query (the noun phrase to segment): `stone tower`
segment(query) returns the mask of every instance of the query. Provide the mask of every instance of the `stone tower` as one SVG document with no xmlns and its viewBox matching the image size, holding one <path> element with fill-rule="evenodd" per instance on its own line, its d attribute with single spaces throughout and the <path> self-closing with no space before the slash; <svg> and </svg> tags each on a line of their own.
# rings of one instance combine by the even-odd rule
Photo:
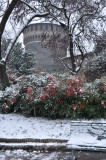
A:
<svg viewBox="0 0 106 160">
<path fill-rule="evenodd" d="M 59 58 L 64 57 L 66 56 L 64 50 L 63 52 L 61 48 L 62 47 L 58 48 L 58 52 L 56 53 L 51 50 L 51 48 L 50 48 L 45 44 L 45 40 L 42 41 L 42 35 L 46 34 L 46 41 L 50 39 L 53 35 L 54 34 L 61 33 L 59 34 L 64 34 L 63 31 L 60 26 L 56 24 L 44 23 L 38 23 L 34 24 L 30 24 L 24 31 L 24 41 L 25 49 L 26 51 L 30 51 L 35 53 L 35 70 L 41 69 L 41 70 L 50 72 L 57 71 L 62 72 L 64 71 L 64 67 L 58 59 Z"/>
</svg>

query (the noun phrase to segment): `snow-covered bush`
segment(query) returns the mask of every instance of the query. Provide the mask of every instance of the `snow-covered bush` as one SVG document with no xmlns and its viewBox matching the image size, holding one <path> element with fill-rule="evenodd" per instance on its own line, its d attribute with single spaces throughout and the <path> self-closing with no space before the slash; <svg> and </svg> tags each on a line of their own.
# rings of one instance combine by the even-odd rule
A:
<svg viewBox="0 0 106 160">
<path fill-rule="evenodd" d="M 13 111 L 14 111 L 14 105 L 16 101 L 16 96 L 19 92 L 19 85 L 11 85 L 11 87 L 7 87 L 5 91 L 0 91 L 0 112 L 7 113 Z"/>
<path fill-rule="evenodd" d="M 65 74 L 61 75 L 57 74 L 51 74 L 35 72 L 37 73 L 29 76 L 24 75 L 18 78 L 17 80 L 17 84 L 15 85 L 11 85 L 11 87 L 6 89 L 6 92 L 2 92 L 0 99 L 1 112 L 11 112 L 9 111 L 19 112 L 25 115 L 31 115 L 42 116 L 50 118 L 89 118 L 87 119 L 94 118 L 106 118 L 106 87 L 105 80 L 106 82 L 106 77 L 102 77 L 102 79 L 94 81 L 93 83 L 86 83 L 82 81 L 77 77 L 73 77 L 69 75 Z"/>
<path fill-rule="evenodd" d="M 66 77 L 66 79 L 59 79 L 59 81 L 56 77 L 52 76 L 49 76 L 47 85 L 44 87 L 42 92 L 40 96 L 40 98 L 42 102 L 42 106 L 39 107 L 37 111 L 38 115 L 39 115 L 51 118 L 64 118 L 62 117 L 71 118 L 97 118 L 106 117 L 105 111 L 106 111 L 105 105 L 106 93 L 105 94 L 106 88 L 106 84 L 100 82 L 90 83 L 89 85 L 85 83 L 83 83 L 80 79 L 76 78 L 72 78 Z"/>
<path fill-rule="evenodd" d="M 46 117 L 53 118 L 58 118 L 65 117 L 72 118 L 74 114 L 74 106 L 76 103 L 76 99 L 80 97 L 81 94 L 79 93 L 83 92 L 81 80 L 77 79 L 69 78 L 68 77 L 60 79 L 60 77 L 57 77 L 53 75 L 49 75 L 47 78 L 47 84 L 43 89 L 41 92 L 40 98 L 42 102 L 43 108 L 38 108 L 38 114 L 39 114 Z"/>
<path fill-rule="evenodd" d="M 42 74 L 35 74 L 28 76 L 24 75 L 18 78 L 17 80 L 20 87 L 19 88 L 19 92 L 16 96 L 16 102 L 14 106 L 14 112 L 21 112 L 26 115 L 30 115 L 32 114 L 33 116 L 34 112 L 35 107 L 36 109 L 36 104 L 39 103 L 39 96 L 41 88 L 45 86 L 46 80 L 46 74 L 44 73 L 40 73 Z"/>
</svg>

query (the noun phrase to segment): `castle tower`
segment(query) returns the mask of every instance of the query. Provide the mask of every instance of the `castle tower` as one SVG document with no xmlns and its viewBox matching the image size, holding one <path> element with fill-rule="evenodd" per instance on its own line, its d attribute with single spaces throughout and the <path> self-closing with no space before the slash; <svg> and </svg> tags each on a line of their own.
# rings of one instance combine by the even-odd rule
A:
<svg viewBox="0 0 106 160">
<path fill-rule="evenodd" d="M 63 34 L 63 31 L 60 26 L 56 24 L 44 23 L 38 23 L 34 24 L 30 24 L 24 31 L 24 41 L 25 49 L 26 51 L 30 51 L 35 53 L 35 70 L 40 69 L 44 71 L 52 72 L 55 71 L 64 71 L 64 67 L 57 58 L 64 57 L 66 53 L 60 49 L 59 47 L 58 52 L 56 52 L 52 50 L 48 47 L 47 43 L 45 43 L 45 39 L 43 39 L 43 35 L 46 35 L 46 42 L 54 35 L 52 34 Z"/>
</svg>

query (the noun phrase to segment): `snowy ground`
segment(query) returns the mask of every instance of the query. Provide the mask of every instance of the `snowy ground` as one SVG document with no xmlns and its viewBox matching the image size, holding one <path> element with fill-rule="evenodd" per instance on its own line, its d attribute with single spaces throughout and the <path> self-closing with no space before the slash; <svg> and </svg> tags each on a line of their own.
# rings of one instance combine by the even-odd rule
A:
<svg viewBox="0 0 106 160">
<path fill-rule="evenodd" d="M 99 144 L 97 144 L 97 139 L 94 138 L 96 137 L 90 137 L 90 135 L 86 134 L 82 135 L 77 132 L 78 129 L 78 131 L 82 130 L 81 131 L 86 129 L 86 125 L 83 129 L 74 126 L 73 130 L 71 127 L 71 132 L 73 132 L 70 137 L 70 127 L 71 122 L 73 121 L 65 119 L 63 120 L 49 120 L 44 118 L 34 117 L 27 118 L 22 115 L 11 113 L 13 114 L 0 114 L 0 138 L 15 138 L 20 139 L 24 138 L 45 139 L 65 139 L 70 141 L 67 143 L 75 143 L 73 144 L 81 143 L 85 143 L 85 140 L 89 142 L 93 139 L 92 143 L 98 145 L 102 145 L 100 146 L 106 147 L 106 139 L 101 140 Z M 56 151 L 58 152 L 52 151 L 54 152 L 29 151 L 21 150 L 23 149 L 12 150 L 6 149 L 8 150 L 0 150 L 0 160 L 66 160 L 71 159 L 71 154 L 70 152 Z M 85 159 L 83 160 L 92 160 L 90 159 L 97 160 L 106 160 L 106 152 L 102 153 L 86 152 L 76 152 L 76 156 L 77 156 L 79 160 Z M 24 144 L 14 143 L 0 143 L 0 145 L 4 145 L 8 146 L 13 145 L 11 146 L 24 145 L 35 145 L 39 146 L 44 144 L 40 143 L 28 143 Z M 97 121 L 90 121 L 93 122 L 99 122 L 104 123 L 104 126 L 98 126 L 104 128 L 104 130 L 101 128 L 100 130 L 101 134 L 105 129 L 105 135 L 106 133 L 106 120 L 101 120 Z M 57 146 L 57 144 L 49 143 L 48 146 L 52 145 Z M 82 120 L 82 122 L 87 123 L 88 123 L 88 121 Z M 97 127 L 96 132 L 99 133 Z M 79 121 L 74 121 L 75 123 Z M 65 145 L 67 144 L 62 144 Z"/>
<path fill-rule="evenodd" d="M 0 160 L 66 160 L 70 158 L 71 156 L 72 155 L 68 152 L 69 153 L 64 153 L 64 155 L 63 157 L 63 153 L 59 152 L 51 152 L 45 151 L 47 152 L 34 151 L 30 152 L 22 150 L 16 150 L 12 151 L 8 150 L 4 152 L 2 151 L 0 156 Z"/>
<path fill-rule="evenodd" d="M 26 151 L 21 149 L 19 150 L 12 150 L 0 151 L 0 160 L 70 160 L 72 159 L 71 154 L 71 152 L 65 152 L 61 151 L 53 152 L 45 151 L 47 152 L 35 151 Z M 82 152 L 78 151 L 80 152 L 76 152 L 75 151 L 76 159 L 81 160 L 106 160 L 106 153 L 92 152 Z"/>
<path fill-rule="evenodd" d="M 27 118 L 22 115 L 14 114 L 0 114 L 0 138 L 37 138 L 44 139 L 49 138 L 66 139 L 68 140 L 70 135 L 70 120 L 48 120 L 43 118 L 33 117 Z"/>
<path fill-rule="evenodd" d="M 82 134 L 82 130 L 87 130 L 87 126 L 86 126 L 82 128 L 79 125 L 79 128 L 71 125 L 73 121 L 65 119 L 61 120 L 49 120 L 44 118 L 34 117 L 29 117 L 29 118 L 22 116 L 24 115 L 17 114 L 11 113 L 13 114 L 0 114 L 0 138 L 19 138 L 17 139 L 26 138 L 45 139 L 64 139 L 69 140 L 70 138 L 70 127 L 74 127 L 72 128 L 71 129 L 71 133 L 74 132 L 71 135 L 72 138 L 72 135 L 76 136 L 76 133 L 79 134 L 80 129 Z M 81 122 L 80 120 L 79 122 L 84 123 L 93 122 L 98 122 L 105 123 L 104 126 L 97 126 L 100 127 L 95 130 L 95 134 L 97 132 L 100 134 L 102 134 L 106 128 L 106 120 L 94 121 L 84 121 L 84 120 Z M 75 123 L 79 121 L 75 121 L 74 120 L 74 125 Z M 89 135 L 85 134 L 84 133 L 85 137 Z M 100 131 L 101 133 L 99 133 L 99 129 Z M 83 134 L 82 137 L 84 140 L 83 136 Z M 93 141 L 95 139 L 94 137 Z M 106 130 L 105 132 L 106 135 Z M 73 130 L 75 131 L 72 131 Z"/>
</svg>

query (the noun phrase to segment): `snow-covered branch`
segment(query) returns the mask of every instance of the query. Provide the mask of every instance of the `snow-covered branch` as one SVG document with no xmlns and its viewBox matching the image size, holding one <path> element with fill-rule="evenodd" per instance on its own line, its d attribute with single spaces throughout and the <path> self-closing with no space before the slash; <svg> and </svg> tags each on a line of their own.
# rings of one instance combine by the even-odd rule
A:
<svg viewBox="0 0 106 160">
<path fill-rule="evenodd" d="M 36 12 L 36 9 L 34 8 L 26 2 L 22 0 L 19 1 L 21 2 L 31 9 L 33 12 Z"/>
<path fill-rule="evenodd" d="M 5 57 L 0 61 L 4 60 L 2 61 L 6 62 L 11 51 L 15 43 L 19 37 L 20 35 L 31 21 L 36 17 L 44 17 L 48 15 L 48 13 L 46 12 L 44 13 L 41 14 L 41 13 L 38 14 L 36 13 L 29 18 L 24 24 L 24 26 L 22 26 L 22 28 L 18 31 L 16 36 L 12 39 L 6 51 Z"/>
<path fill-rule="evenodd" d="M 65 67 L 68 72 L 73 75 L 76 75 L 76 73 L 71 70 L 73 69 L 70 69 L 68 65 L 67 65 L 63 62 L 63 58 L 55 58 L 59 60 L 60 60 L 61 64 Z M 65 58 L 64 57 L 64 59 L 65 59 Z"/>
</svg>

